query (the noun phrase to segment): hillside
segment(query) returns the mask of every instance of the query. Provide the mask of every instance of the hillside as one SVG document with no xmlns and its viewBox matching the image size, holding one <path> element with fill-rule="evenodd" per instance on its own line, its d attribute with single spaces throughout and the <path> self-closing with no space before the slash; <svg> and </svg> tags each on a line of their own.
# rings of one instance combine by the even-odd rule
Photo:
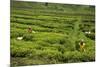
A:
<svg viewBox="0 0 100 67">
<path fill-rule="evenodd" d="M 30 65 L 49 64 L 68 63 L 82 62 L 86 62 L 95 61 L 95 6 L 83 5 L 64 4 L 52 3 L 48 3 L 32 2 L 14 1 L 12 1 L 11 4 L 11 21 L 10 26 L 11 26 L 10 30 L 11 36 L 10 35 L 11 41 L 11 65 L 16 66 Z M 81 51 L 79 50 L 79 46 L 78 44 L 81 39 L 85 39 L 84 40 L 86 44 L 85 49 L 85 51 Z M 33 32 L 31 33 L 30 33 L 27 31 L 28 27 L 31 27 Z M 17 40 L 17 37 L 23 37 L 23 39 L 21 40 Z M 86 32 L 90 32 L 90 34 L 86 34 Z"/>
</svg>

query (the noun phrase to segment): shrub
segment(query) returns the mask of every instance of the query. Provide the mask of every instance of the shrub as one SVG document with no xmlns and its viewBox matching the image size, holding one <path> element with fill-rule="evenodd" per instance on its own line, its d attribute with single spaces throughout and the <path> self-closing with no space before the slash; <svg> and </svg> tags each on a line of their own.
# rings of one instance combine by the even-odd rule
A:
<svg viewBox="0 0 100 67">
<path fill-rule="evenodd" d="M 21 37 L 25 34 L 22 32 L 15 32 L 11 33 L 11 37 L 10 35 L 11 38 Z"/>
<path fill-rule="evenodd" d="M 65 62 L 72 62 L 70 63 L 77 62 L 85 62 L 94 61 L 95 59 L 95 52 L 91 51 L 93 52 L 87 51 L 83 52 L 75 51 L 66 51 L 63 55 L 63 62 L 67 63 Z"/>
<path fill-rule="evenodd" d="M 93 33 L 89 34 L 86 34 L 87 37 L 93 40 L 95 40 L 95 34 Z"/>
<path fill-rule="evenodd" d="M 47 57 L 50 61 L 50 59 L 53 60 L 57 61 L 62 58 L 61 55 L 62 55 L 59 51 L 55 50 L 51 50 L 47 49 L 49 50 L 44 50 L 42 56 Z"/>
<path fill-rule="evenodd" d="M 79 59 L 84 62 L 95 61 L 95 51 L 87 51 L 83 52 L 81 57 L 83 58 Z"/>
<path fill-rule="evenodd" d="M 41 58 L 45 60 L 45 61 L 48 60 L 49 60 L 49 64 L 50 62 L 51 61 L 53 60 L 54 61 L 55 59 L 56 62 L 60 60 L 61 58 L 62 60 L 61 54 L 62 56 L 61 52 L 60 52 L 56 50 L 52 50 L 48 48 L 49 49 L 41 50 L 34 50 L 30 56 L 28 57 L 33 58 L 37 58 L 37 59 Z M 53 62 L 53 63 L 54 63 L 55 62 Z"/>
<path fill-rule="evenodd" d="M 65 44 L 67 40 L 65 39 L 67 38 L 63 38 L 59 40 L 60 45 L 61 44 Z"/>
<path fill-rule="evenodd" d="M 75 49 L 79 51 L 80 50 L 79 41 L 76 41 L 75 44 Z"/>
<path fill-rule="evenodd" d="M 23 39 L 26 41 L 32 41 L 34 36 L 33 34 L 28 34 L 28 33 L 24 35 L 23 34 Z"/>
<path fill-rule="evenodd" d="M 30 49 L 24 48 L 17 48 L 19 47 L 11 49 L 11 56 L 14 57 L 25 57 L 29 55 L 29 53 L 30 55 L 32 51 Z"/>
<path fill-rule="evenodd" d="M 50 44 L 50 43 L 40 40 L 39 40 L 37 41 L 36 42 L 36 43 L 42 46 L 48 46 L 49 48 Z"/>
<path fill-rule="evenodd" d="M 81 54 L 80 52 L 76 51 L 68 51 L 63 54 L 63 59 L 64 57 L 63 62 L 67 63 L 65 62 L 72 62 L 70 63 L 75 62 L 80 62 Z"/>
<path fill-rule="evenodd" d="M 66 50 L 74 51 L 75 49 L 75 45 L 73 41 L 74 40 L 67 39 L 65 44 L 64 44 L 66 48 Z"/>
<path fill-rule="evenodd" d="M 65 44 L 67 40 L 66 37 L 62 36 L 56 36 L 56 35 L 53 37 L 49 37 L 45 39 L 45 42 L 47 42 L 51 44 Z"/>
<path fill-rule="evenodd" d="M 53 48 L 52 47 L 59 51 L 59 52 L 64 53 L 64 52 L 66 49 L 67 48 L 63 45 L 58 44 L 54 44 L 49 48 Z"/>
</svg>

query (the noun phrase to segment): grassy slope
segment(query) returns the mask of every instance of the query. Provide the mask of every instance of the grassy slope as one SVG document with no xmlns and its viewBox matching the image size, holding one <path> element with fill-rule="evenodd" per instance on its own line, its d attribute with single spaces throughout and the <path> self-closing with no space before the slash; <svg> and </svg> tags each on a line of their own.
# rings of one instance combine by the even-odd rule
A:
<svg viewBox="0 0 100 67">
<path fill-rule="evenodd" d="M 94 34 L 95 32 L 95 24 L 94 15 L 95 13 L 94 6 L 90 6 L 86 5 L 82 6 L 78 5 L 73 5 L 57 4 L 53 4 L 49 3 L 48 6 L 45 6 L 45 3 L 21 2 L 15 1 L 11 3 L 11 64 L 14 65 L 30 65 L 45 64 L 49 64 L 73 62 L 79 62 L 94 61 L 95 59 L 95 51 L 94 53 L 95 47 L 94 38 L 92 38 L 96 36 Z M 86 45 L 85 49 L 87 50 L 84 52 L 80 52 L 76 47 L 77 43 L 74 42 L 81 40 L 79 39 L 85 39 Z M 29 33 L 28 34 L 27 29 L 30 25 L 32 28 L 36 33 Z M 93 35 L 85 35 L 83 31 L 86 31 L 84 30 L 88 30 L 92 31 Z M 15 39 L 19 36 L 23 36 L 24 38 L 24 39 L 20 41 L 19 41 Z"/>
</svg>

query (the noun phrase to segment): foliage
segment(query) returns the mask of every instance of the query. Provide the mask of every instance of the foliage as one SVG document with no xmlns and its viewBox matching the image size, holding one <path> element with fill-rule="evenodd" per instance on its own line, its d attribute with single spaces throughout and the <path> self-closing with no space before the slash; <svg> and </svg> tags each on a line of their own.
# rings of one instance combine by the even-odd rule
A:
<svg viewBox="0 0 100 67">
<path fill-rule="evenodd" d="M 95 8 L 93 5 L 92 7 L 88 5 L 70 5 L 72 4 L 66 5 L 68 4 L 47 3 L 27 2 L 12 1 L 11 4 L 11 27 L 10 31 L 11 37 L 10 35 L 11 41 L 10 40 L 11 48 L 11 63 L 12 67 L 15 66 L 31 65 L 46 64 L 67 63 L 82 62 L 86 62 L 95 61 Z M 84 38 L 86 45 L 84 49 L 86 50 L 84 51 L 80 51 L 79 48 L 80 50 L 79 41 Z M 35 33 L 28 33 L 27 31 L 28 27 L 31 27 L 34 32 L 35 30 Z M 85 35 L 84 31 L 89 31 L 89 30 L 93 33 L 86 35 Z M 17 37 L 23 37 L 23 39 L 21 40 L 17 40 Z"/>
</svg>

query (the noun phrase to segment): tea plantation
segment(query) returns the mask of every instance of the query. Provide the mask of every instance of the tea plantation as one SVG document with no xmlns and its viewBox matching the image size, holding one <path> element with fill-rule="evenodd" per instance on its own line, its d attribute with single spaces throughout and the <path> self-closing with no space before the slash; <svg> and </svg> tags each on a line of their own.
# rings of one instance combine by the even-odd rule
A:
<svg viewBox="0 0 100 67">
<path fill-rule="evenodd" d="M 50 64 L 56 64 L 69 63 L 86 62 L 90 62 L 95 61 L 95 6 L 85 5 L 77 5 L 67 4 L 49 3 L 31 2 L 13 1 L 11 3 L 11 13 L 10 18 L 11 16 L 10 29 L 10 36 L 11 60 L 11 66 L 18 66 L 31 65 Z M 86 50 L 84 51 L 80 51 L 79 42 L 83 38 L 86 44 L 84 49 Z M 28 27 L 31 27 L 34 32 L 30 33 L 27 31 Z M 23 37 L 23 39 L 22 40 L 18 40 L 17 37 Z M 88 34 L 86 34 L 86 32 L 91 32 Z"/>
</svg>

